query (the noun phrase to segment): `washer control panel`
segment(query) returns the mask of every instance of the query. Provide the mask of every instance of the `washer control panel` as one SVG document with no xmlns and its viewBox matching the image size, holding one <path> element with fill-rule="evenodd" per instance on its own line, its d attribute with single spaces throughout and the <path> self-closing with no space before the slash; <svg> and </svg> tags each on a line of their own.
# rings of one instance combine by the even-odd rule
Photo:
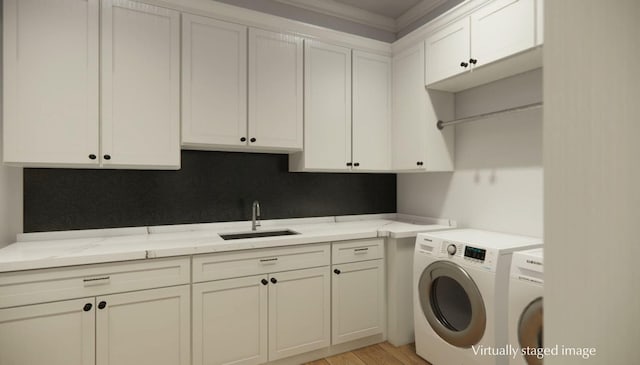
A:
<svg viewBox="0 0 640 365">
<path fill-rule="evenodd" d="M 495 267 L 497 259 L 497 254 L 496 250 L 481 247 L 482 246 L 447 240 L 443 240 L 439 242 L 440 244 L 440 252 L 439 256 L 464 265 L 476 267 L 488 271 L 495 271 Z"/>
<path fill-rule="evenodd" d="M 457 251 L 457 249 L 455 245 L 453 244 L 449 244 L 447 247 L 447 251 L 449 255 L 455 255 L 455 254 Z"/>
<path fill-rule="evenodd" d="M 484 262 L 486 257 L 486 250 L 484 249 L 474 247 L 470 246 L 465 246 L 465 248 L 464 257 L 470 259 L 475 260 L 479 262 Z"/>
</svg>

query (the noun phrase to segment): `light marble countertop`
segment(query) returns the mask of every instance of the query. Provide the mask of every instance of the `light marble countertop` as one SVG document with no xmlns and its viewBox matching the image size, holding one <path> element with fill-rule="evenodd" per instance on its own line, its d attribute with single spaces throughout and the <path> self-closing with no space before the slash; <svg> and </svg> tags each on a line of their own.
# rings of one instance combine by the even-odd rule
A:
<svg viewBox="0 0 640 365">
<path fill-rule="evenodd" d="M 0 249 L 0 272 L 4 272 L 132 260 L 190 255 L 208 253 L 295 245 L 324 242 L 382 237 L 401 238 L 413 237 L 420 232 L 447 229 L 455 227 L 455 222 L 445 219 L 437 219 L 391 214 L 289 219 L 263 221 L 259 231 L 289 229 L 300 233 L 296 235 L 230 240 L 223 240 L 218 234 L 246 232 L 251 231 L 251 222 L 232 222 L 93 230 L 33 233 L 18 235 L 18 242 Z"/>
</svg>

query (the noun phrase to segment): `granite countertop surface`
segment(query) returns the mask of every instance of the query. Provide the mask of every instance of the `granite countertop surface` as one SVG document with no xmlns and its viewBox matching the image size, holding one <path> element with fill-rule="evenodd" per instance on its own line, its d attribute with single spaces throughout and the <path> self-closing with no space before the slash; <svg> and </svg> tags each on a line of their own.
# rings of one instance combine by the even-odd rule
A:
<svg viewBox="0 0 640 365">
<path fill-rule="evenodd" d="M 223 240 L 219 234 L 247 232 L 251 230 L 251 222 L 233 222 L 91 230 L 35 233 L 19 234 L 17 242 L 0 249 L 0 272 L 16 271 L 78 265 L 179 256 L 260 248 L 279 247 L 315 243 L 382 237 L 401 238 L 413 237 L 420 232 L 448 229 L 455 227 L 455 222 L 445 219 L 438 219 L 392 214 L 287 219 L 262 221 L 259 231 L 289 229 L 299 233 L 295 235 L 229 240 Z"/>
</svg>

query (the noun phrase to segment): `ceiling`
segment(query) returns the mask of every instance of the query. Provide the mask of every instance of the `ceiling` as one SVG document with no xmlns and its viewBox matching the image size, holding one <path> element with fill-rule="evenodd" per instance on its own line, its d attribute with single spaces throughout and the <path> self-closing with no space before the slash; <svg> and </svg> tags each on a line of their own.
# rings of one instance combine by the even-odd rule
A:
<svg viewBox="0 0 640 365">
<path fill-rule="evenodd" d="M 324 14 L 329 15 L 372 27 L 392 32 L 397 32 L 424 16 L 446 2 L 446 0 L 274 0 L 278 2 Z"/>
</svg>

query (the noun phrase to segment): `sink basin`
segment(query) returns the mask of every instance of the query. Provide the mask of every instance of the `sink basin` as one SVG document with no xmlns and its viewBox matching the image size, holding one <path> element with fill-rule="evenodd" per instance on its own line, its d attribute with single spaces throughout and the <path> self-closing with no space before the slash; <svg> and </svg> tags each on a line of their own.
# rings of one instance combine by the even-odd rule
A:
<svg viewBox="0 0 640 365">
<path fill-rule="evenodd" d="M 251 238 L 255 238 L 270 237 L 279 236 L 296 235 L 300 233 L 293 231 L 286 229 L 288 230 L 266 231 L 254 231 L 237 233 L 225 234 L 218 235 L 224 240 L 246 239 Z"/>
</svg>

